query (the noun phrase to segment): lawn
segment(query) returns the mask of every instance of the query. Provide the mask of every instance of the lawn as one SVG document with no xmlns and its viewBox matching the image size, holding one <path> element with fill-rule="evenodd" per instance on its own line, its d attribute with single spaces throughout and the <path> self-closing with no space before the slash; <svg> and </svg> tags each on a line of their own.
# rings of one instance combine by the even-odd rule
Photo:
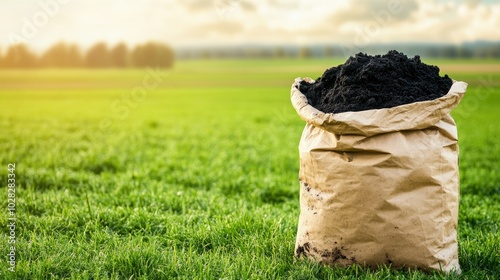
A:
<svg viewBox="0 0 500 280">
<path fill-rule="evenodd" d="M 500 141 L 500 66 L 487 61 L 433 61 L 454 79 L 469 82 L 466 98 L 453 113 L 459 129 L 461 190 L 459 225 L 460 261 L 463 277 L 382 268 L 372 271 L 356 266 L 346 269 L 335 269 L 293 258 L 294 246 L 299 213 L 298 144 L 304 123 L 296 114 L 289 101 L 290 86 L 296 76 L 318 77 L 329 66 L 339 64 L 342 60 L 242 60 L 208 61 L 179 61 L 171 71 L 159 71 L 155 69 L 125 70 L 64 70 L 0 71 L 0 178 L 4 186 L 1 197 L 0 222 L 2 226 L 0 279 L 382 279 L 500 279 Z M 9 163 L 15 164 L 16 192 L 16 273 L 10 272 L 8 234 L 7 183 Z"/>
</svg>

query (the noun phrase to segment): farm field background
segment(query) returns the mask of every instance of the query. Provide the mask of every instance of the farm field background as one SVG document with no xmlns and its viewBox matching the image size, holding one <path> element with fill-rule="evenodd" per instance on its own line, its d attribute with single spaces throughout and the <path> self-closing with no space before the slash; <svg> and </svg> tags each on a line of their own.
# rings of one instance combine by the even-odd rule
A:
<svg viewBox="0 0 500 280">
<path fill-rule="evenodd" d="M 304 123 L 296 114 L 289 101 L 290 86 L 297 76 L 317 78 L 327 68 L 341 63 L 345 60 L 291 60 L 227 60 L 179 61 L 172 70 L 0 70 L 0 179 L 7 185 L 7 164 L 16 163 L 16 214 L 18 226 L 16 233 L 16 274 L 8 272 L 7 190 L 2 191 L 0 213 L 2 258 L 0 269 L 0 279 L 326 279 L 443 279 L 441 275 L 411 271 L 369 270 L 358 267 L 334 269 L 293 258 L 296 228 L 299 214 L 298 144 Z M 449 275 L 448 279 L 500 279 L 500 141 L 500 60 L 424 60 L 441 68 L 441 74 L 470 83 L 465 97 L 453 114 L 459 130 L 461 191 L 459 223 L 459 250 L 463 276 Z"/>
</svg>

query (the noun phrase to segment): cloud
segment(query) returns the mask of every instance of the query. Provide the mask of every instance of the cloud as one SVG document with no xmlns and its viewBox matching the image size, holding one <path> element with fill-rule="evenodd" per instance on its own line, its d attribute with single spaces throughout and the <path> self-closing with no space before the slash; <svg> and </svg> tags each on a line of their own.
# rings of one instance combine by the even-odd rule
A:
<svg viewBox="0 0 500 280">
<path fill-rule="evenodd" d="M 355 0 L 351 0 L 348 5 L 338 10 L 333 11 L 326 21 L 334 26 L 338 26 L 350 23 L 364 23 L 375 20 L 383 20 L 385 24 L 393 24 L 397 21 L 402 21 L 408 19 L 416 10 L 417 12 L 419 6 L 416 0 L 402 0 L 398 1 L 390 0 L 392 1 L 378 0 L 371 1 Z"/>
<path fill-rule="evenodd" d="M 499 40 L 498 32 L 496 30 L 497 26 L 500 26 L 500 4 L 491 5 L 479 4 L 472 7 L 468 3 L 454 4 L 446 4 L 438 5 L 438 12 L 435 7 L 428 2 L 423 8 L 418 15 L 422 20 L 415 20 L 412 22 L 413 26 L 408 26 L 409 31 L 414 31 L 419 39 L 429 39 L 439 41 L 447 41 L 451 43 L 459 43 L 465 41 L 470 41 L 483 39 L 490 40 Z"/>
<path fill-rule="evenodd" d="M 307 32 L 309 40 L 314 40 L 324 42 L 341 43 L 361 46 L 365 44 L 375 43 L 402 42 L 437 42 L 460 43 L 465 41 L 484 40 L 500 40 L 500 34 L 495 30 L 496 26 L 500 26 L 500 4 L 493 4 L 477 3 L 474 7 L 466 3 L 458 3 L 451 1 L 442 2 L 437 0 L 417 1 L 401 1 L 398 10 L 389 6 L 390 1 L 368 1 L 350 0 L 346 5 L 337 10 L 334 10 L 321 21 L 313 26 L 310 26 Z"/>
<path fill-rule="evenodd" d="M 237 8 L 247 12 L 251 12 L 255 11 L 255 6 L 252 2 L 243 0 L 185 0 L 179 3 L 183 6 L 189 11 L 192 12 L 212 12 L 215 10 L 219 10 L 232 9 Z"/>
<path fill-rule="evenodd" d="M 197 29 L 198 30 L 198 34 L 196 35 L 210 34 L 208 33 L 212 34 L 233 35 L 239 33 L 243 30 L 244 26 L 240 23 L 227 21 L 217 21 L 204 25 Z"/>
<path fill-rule="evenodd" d="M 180 5 L 184 6 L 186 8 L 191 12 L 208 11 L 206 10 L 213 9 L 213 1 L 201 0 L 183 0 Z"/>
<path fill-rule="evenodd" d="M 187 0 L 183 1 L 167 0 L 72 0 L 66 5 L 61 5 L 60 9 L 36 35 L 30 39 L 29 44 L 43 49 L 58 41 L 76 42 L 86 47 L 97 41 L 104 40 L 111 44 L 121 40 L 131 44 L 141 43 L 148 40 L 159 40 L 174 45 L 224 44 L 245 43 L 310 44 L 321 43 L 344 44 L 383 43 L 408 41 L 458 42 L 479 40 L 500 40 L 500 33 L 496 30 L 500 24 L 500 3 L 474 0 L 386 0 L 319 0 L 315 1 L 301 0 Z M 7 36 L 11 31 L 19 34 L 23 31 L 24 18 L 31 19 L 41 8 L 30 0 L 11 0 L 4 3 L 0 12 L 0 46 L 3 50 L 8 43 Z"/>
<path fill-rule="evenodd" d="M 475 7 L 479 4 L 480 4 L 481 0 L 464 0 L 464 1 L 468 7 L 474 8 Z"/>
</svg>

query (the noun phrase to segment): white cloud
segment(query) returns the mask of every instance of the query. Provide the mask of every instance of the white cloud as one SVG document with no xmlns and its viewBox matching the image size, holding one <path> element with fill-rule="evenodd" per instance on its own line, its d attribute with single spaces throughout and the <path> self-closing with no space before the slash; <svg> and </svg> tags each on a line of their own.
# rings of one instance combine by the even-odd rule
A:
<svg viewBox="0 0 500 280">
<path fill-rule="evenodd" d="M 500 3 L 487 3 L 474 0 L 465 1 L 421 0 L 392 0 L 399 4 L 400 9 L 395 12 L 388 6 L 391 1 L 331 0 L 294 0 L 188 0 L 184 1 L 166 0 L 64 0 L 67 4 L 60 4 L 56 13 L 49 16 L 46 24 L 37 27 L 36 34 L 28 38 L 29 44 L 41 50 L 57 41 L 76 42 L 86 47 L 94 42 L 103 40 L 112 43 L 123 41 L 134 44 L 149 40 L 163 41 L 174 45 L 254 43 L 277 43 L 281 44 L 326 42 L 331 43 L 365 43 L 403 41 L 461 42 L 481 39 L 500 40 L 500 35 L 496 29 L 500 24 Z M 26 29 L 26 21 L 33 23 L 33 16 L 45 12 L 38 2 L 27 0 L 4 0 L 0 12 L 0 46 L 10 45 L 9 34 L 23 35 L 23 28 Z M 41 0 L 42 3 L 56 3 L 61 0 Z"/>
</svg>

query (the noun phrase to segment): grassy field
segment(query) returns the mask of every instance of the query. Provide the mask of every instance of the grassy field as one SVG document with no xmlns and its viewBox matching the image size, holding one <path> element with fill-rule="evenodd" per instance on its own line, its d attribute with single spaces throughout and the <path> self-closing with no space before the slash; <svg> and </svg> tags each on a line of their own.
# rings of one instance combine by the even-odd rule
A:
<svg viewBox="0 0 500 280">
<path fill-rule="evenodd" d="M 0 71 L 0 178 L 2 182 L 0 220 L 2 237 L 1 246 L 0 279 L 375 279 L 500 279 L 500 141 L 500 68 L 498 61 L 426 61 L 438 65 L 454 79 L 469 82 L 469 88 L 465 98 L 453 113 L 459 129 L 461 190 L 459 230 L 460 262 L 464 274 L 460 277 L 384 268 L 370 270 L 355 266 L 347 269 L 333 269 L 306 261 L 295 260 L 293 256 L 299 210 L 298 143 L 304 124 L 295 113 L 289 101 L 290 86 L 296 76 L 318 77 L 327 67 L 343 62 L 339 60 L 278 60 L 228 61 L 180 61 L 172 71 L 140 70 L 66 70 Z M 16 163 L 16 272 L 11 274 L 7 260 L 10 245 L 8 241 L 7 180 L 9 163 Z"/>
</svg>

